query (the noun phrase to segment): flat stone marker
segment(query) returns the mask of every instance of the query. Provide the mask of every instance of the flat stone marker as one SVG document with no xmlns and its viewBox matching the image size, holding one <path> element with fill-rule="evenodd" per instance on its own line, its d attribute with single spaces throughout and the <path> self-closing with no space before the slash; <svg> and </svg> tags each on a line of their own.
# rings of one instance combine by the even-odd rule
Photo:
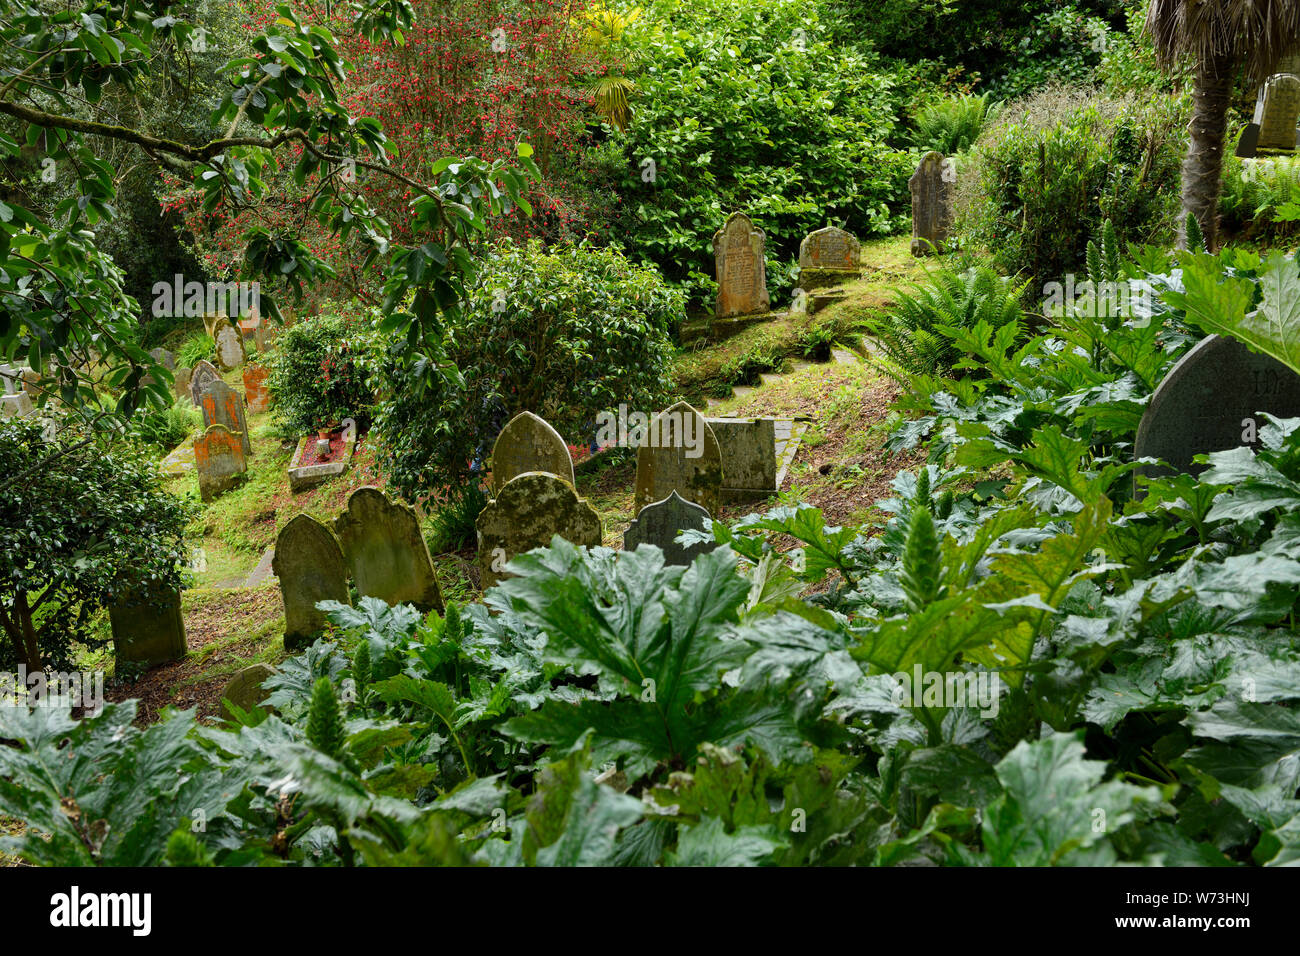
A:
<svg viewBox="0 0 1300 956">
<path fill-rule="evenodd" d="M 233 704 L 246 711 L 260 704 L 270 696 L 271 690 L 262 688 L 262 683 L 277 672 L 275 668 L 262 662 L 244 668 L 235 673 L 223 691 L 220 709 L 221 715 L 227 719 L 233 719 L 233 715 L 227 704 Z"/>
<path fill-rule="evenodd" d="M 424 611 L 444 608 L 429 552 L 419 529 L 419 522 L 413 508 L 390 501 L 380 490 L 364 486 L 351 494 L 346 510 L 335 520 L 335 528 L 359 595 L 377 597 L 391 605 L 409 603 Z"/>
<path fill-rule="evenodd" d="M 208 502 L 233 487 L 241 481 L 248 468 L 240 437 L 221 424 L 212 424 L 194 443 L 195 467 L 198 477 L 201 501 Z"/>
<path fill-rule="evenodd" d="M 205 360 L 200 360 L 193 368 L 189 381 L 189 387 L 191 402 L 197 407 L 201 407 L 201 398 L 203 390 L 212 383 L 221 379 L 220 374 L 215 366 Z"/>
<path fill-rule="evenodd" d="M 728 503 L 760 500 L 775 494 L 777 490 L 776 420 L 772 418 L 755 418 L 745 419 L 728 417 L 706 419 L 718 442 L 724 480 L 720 490 L 721 502 Z"/>
<path fill-rule="evenodd" d="M 216 342 L 218 363 L 223 370 L 229 370 L 237 368 L 243 365 L 246 358 L 242 339 L 237 329 L 228 322 L 219 325 L 217 333 Z"/>
<path fill-rule="evenodd" d="M 154 585 L 146 585 L 108 608 L 116 658 L 119 663 L 134 663 L 153 665 L 183 658 L 187 650 L 186 638 L 179 591 L 174 589 L 164 590 Z"/>
<path fill-rule="evenodd" d="M 331 529 L 308 514 L 299 514 L 289 521 L 277 536 L 271 566 L 278 579 L 285 613 L 285 646 L 290 649 L 306 646 L 328 621 L 325 613 L 316 609 L 316 603 L 327 599 L 350 605 L 346 566 L 341 544 Z"/>
<path fill-rule="evenodd" d="M 223 381 L 218 379 L 206 387 L 200 397 L 205 427 L 217 424 L 225 425 L 231 432 L 239 435 L 245 457 L 251 457 L 252 452 L 242 396 Z"/>
<path fill-rule="evenodd" d="M 1257 148 L 1265 148 L 1294 151 L 1297 143 L 1296 123 L 1300 115 L 1300 77 L 1282 73 L 1270 77 L 1265 83 L 1257 102 L 1255 122 L 1260 126 Z"/>
<path fill-rule="evenodd" d="M 1257 413 L 1264 412 L 1283 418 L 1300 417 L 1300 376 L 1270 357 L 1254 353 L 1236 339 L 1212 334 L 1188 351 L 1170 370 L 1154 392 L 1139 426 L 1134 447 L 1134 456 L 1161 458 L 1178 470 L 1196 474 L 1204 468 L 1191 462 L 1194 455 L 1227 450 L 1244 445 L 1258 449 L 1258 441 L 1247 441 L 1264 423 Z M 1152 476 L 1168 474 L 1170 469 L 1145 466 L 1139 472 Z"/>
<path fill-rule="evenodd" d="M 711 515 L 717 515 L 724 471 L 717 437 L 699 412 L 686 402 L 679 402 L 652 419 L 644 442 L 638 450 L 635 489 L 635 507 L 638 513 L 649 504 L 662 500 L 675 491 L 683 498 L 704 507 Z"/>
<path fill-rule="evenodd" d="M 243 372 L 243 380 L 245 391 L 245 398 L 248 411 L 255 413 L 263 413 L 269 410 L 270 402 L 270 396 L 267 382 L 269 375 L 269 370 L 266 366 L 258 365 L 246 365 Z"/>
<path fill-rule="evenodd" d="M 491 462 L 493 495 L 499 494 L 506 484 L 518 475 L 530 472 L 546 472 L 574 483 L 574 471 L 571 456 L 561 436 L 548 422 L 531 412 L 524 411 L 514 416 L 499 434 L 493 448 Z"/>
<path fill-rule="evenodd" d="M 937 248 L 941 252 L 949 235 L 953 214 L 953 197 L 955 178 L 955 168 L 941 153 L 932 150 L 926 153 L 909 181 L 912 200 L 912 216 L 913 220 L 911 252 L 914 257 L 932 254 Z"/>
<path fill-rule="evenodd" d="M 675 541 L 681 531 L 689 529 L 708 530 L 712 526 L 710 513 L 695 503 L 686 501 L 674 492 L 664 500 L 650 504 L 641 510 L 624 534 L 624 551 L 632 551 L 642 544 L 657 545 L 664 553 L 665 565 L 690 565 L 697 556 L 717 548 L 715 543 L 702 543 L 688 547 Z"/>
<path fill-rule="evenodd" d="M 572 544 L 593 547 L 602 544 L 602 528 L 599 515 L 585 499 L 580 498 L 571 483 L 553 474 L 534 472 L 515 476 L 481 511 L 476 522 L 481 586 L 484 591 L 506 577 L 505 566 L 508 561 L 535 548 L 549 546 L 556 535 Z"/>
<path fill-rule="evenodd" d="M 715 316 L 723 317 L 770 311 L 770 299 L 766 284 L 765 259 L 765 236 L 762 230 L 755 228 L 751 220 L 742 213 L 733 213 L 713 238 L 716 275 L 719 288 L 715 306 Z"/>
</svg>

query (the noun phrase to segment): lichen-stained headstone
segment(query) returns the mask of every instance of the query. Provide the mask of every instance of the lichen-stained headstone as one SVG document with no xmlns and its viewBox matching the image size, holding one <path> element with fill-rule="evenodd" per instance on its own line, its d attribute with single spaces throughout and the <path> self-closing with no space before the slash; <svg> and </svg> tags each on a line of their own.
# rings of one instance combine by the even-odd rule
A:
<svg viewBox="0 0 1300 956">
<path fill-rule="evenodd" d="M 246 357 L 242 339 L 237 329 L 228 322 L 219 325 L 215 340 L 218 362 L 222 369 L 227 371 L 242 366 Z"/>
<path fill-rule="evenodd" d="M 278 577 L 285 615 L 285 647 L 291 649 L 308 645 L 312 637 L 323 628 L 327 620 L 326 614 L 316 608 L 317 602 L 329 600 L 350 604 L 347 580 L 347 569 L 340 541 L 327 526 L 307 514 L 299 514 L 289 521 L 278 534 L 272 559 L 272 571 Z"/>
<path fill-rule="evenodd" d="M 548 546 L 556 534 L 573 544 L 594 547 L 602 543 L 602 528 L 599 516 L 587 500 L 579 497 L 571 482 L 549 473 L 533 472 L 516 476 L 489 502 L 477 518 L 478 548 L 482 587 L 485 591 L 506 576 L 505 565 L 511 560 L 535 548 Z"/>
<path fill-rule="evenodd" d="M 653 418 L 638 450 L 635 489 L 635 507 L 638 512 L 649 504 L 666 498 L 675 491 L 683 498 L 704 507 L 711 515 L 717 515 L 723 481 L 723 470 L 718 440 L 702 414 L 686 402 L 679 402 Z"/>
<path fill-rule="evenodd" d="M 800 247 L 799 264 L 801 269 L 825 269 L 849 272 L 859 272 L 861 265 L 860 243 L 851 233 L 836 227 L 826 227 L 808 234 L 802 241 Z"/>
<path fill-rule="evenodd" d="M 108 609 L 117 662 L 152 665 L 183 658 L 187 650 L 186 638 L 179 591 L 160 587 L 156 584 L 147 584 L 121 596 Z"/>
<path fill-rule="evenodd" d="M 270 696 L 271 691 L 261 685 L 276 672 L 276 668 L 264 663 L 258 663 L 246 667 L 236 672 L 224 689 L 221 702 L 221 715 L 228 719 L 233 719 L 233 713 L 228 706 L 233 705 L 246 711 L 260 704 Z"/>
<path fill-rule="evenodd" d="M 571 456 L 561 436 L 549 423 L 531 412 L 526 411 L 515 415 L 501 431 L 493 447 L 491 463 L 493 494 L 498 493 L 510 480 L 525 472 L 547 472 L 574 483 L 574 471 Z"/>
<path fill-rule="evenodd" d="M 195 468 L 198 478 L 201 500 L 207 502 L 239 483 L 245 474 L 247 466 L 240 436 L 221 424 L 213 424 L 194 442 Z"/>
<path fill-rule="evenodd" d="M 1300 417 L 1300 376 L 1271 357 L 1253 352 L 1235 338 L 1212 335 L 1195 345 L 1170 369 L 1151 397 L 1138 428 L 1134 446 L 1135 458 L 1149 457 L 1163 459 L 1176 469 L 1197 473 L 1204 467 L 1192 463 L 1194 455 L 1227 450 L 1244 445 L 1258 448 L 1258 431 L 1265 423 L 1258 414 L 1264 411 L 1278 418 Z M 1167 473 L 1168 469 L 1144 465 L 1142 472 L 1151 476 Z"/>
<path fill-rule="evenodd" d="M 252 452 L 243 400 L 242 396 L 223 381 L 218 379 L 207 386 L 200 397 L 200 404 L 203 414 L 205 427 L 215 424 L 225 425 L 231 432 L 239 434 L 245 456 L 251 456 Z"/>
<path fill-rule="evenodd" d="M 345 559 L 360 595 L 376 597 L 391 605 L 406 603 L 414 605 L 421 610 L 442 610 L 443 604 L 430 556 L 419 527 L 419 521 L 412 507 L 390 501 L 384 493 L 373 487 L 362 487 L 351 494 L 347 509 L 335 520 L 335 530 L 341 543 Z"/>
<path fill-rule="evenodd" d="M 243 374 L 247 410 L 254 413 L 262 413 L 269 410 L 270 398 L 267 383 L 269 375 L 269 370 L 265 365 L 246 365 Z"/>
<path fill-rule="evenodd" d="M 698 555 L 714 549 L 717 545 L 706 542 L 688 546 L 676 542 L 676 537 L 683 530 L 708 530 L 711 526 L 711 516 L 703 507 L 683 499 L 674 491 L 664 500 L 650 504 L 641 510 L 624 534 L 624 551 L 631 551 L 641 544 L 655 545 L 664 552 L 665 563 L 669 565 L 689 565 Z"/>
<path fill-rule="evenodd" d="M 197 407 L 201 407 L 201 396 L 204 389 L 213 382 L 220 380 L 220 375 L 215 366 L 205 360 L 200 360 L 193 368 L 189 381 L 189 386 L 191 401 Z"/>
<path fill-rule="evenodd" d="M 770 299 L 766 284 L 765 259 L 765 237 L 763 231 L 754 227 L 752 221 L 743 213 L 733 213 L 713 237 L 716 277 L 719 286 L 714 315 L 721 317 L 767 312 L 770 308 Z"/>
<path fill-rule="evenodd" d="M 1296 125 L 1300 114 L 1300 78 L 1287 74 L 1279 74 L 1270 77 L 1265 84 L 1258 101 L 1256 120 L 1260 128 L 1256 147 L 1285 150 L 1295 150 L 1297 143 Z"/>
<path fill-rule="evenodd" d="M 929 151 L 924 155 L 909 182 L 912 200 L 912 215 L 913 221 L 911 250 L 912 256 L 923 256 L 942 249 L 948 238 L 953 216 L 953 202 L 955 178 L 955 169 L 952 162 L 936 151 Z"/>
</svg>

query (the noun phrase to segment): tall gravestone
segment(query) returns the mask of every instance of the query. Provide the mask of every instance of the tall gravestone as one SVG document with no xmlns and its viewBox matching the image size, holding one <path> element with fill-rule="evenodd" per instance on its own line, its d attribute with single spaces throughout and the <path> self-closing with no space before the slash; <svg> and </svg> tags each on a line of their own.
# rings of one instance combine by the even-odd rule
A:
<svg viewBox="0 0 1300 956">
<path fill-rule="evenodd" d="M 719 287 L 715 308 L 717 318 L 770 311 L 770 300 L 766 284 L 765 259 L 765 239 L 763 231 L 754 227 L 751 220 L 742 213 L 733 213 L 713 237 L 716 277 Z"/>
<path fill-rule="evenodd" d="M 242 396 L 223 381 L 218 379 L 207 386 L 200 397 L 205 427 L 217 424 L 225 425 L 231 432 L 239 435 L 245 457 L 250 457 L 252 452 L 243 400 Z"/>
<path fill-rule="evenodd" d="M 772 418 L 712 418 L 706 419 L 718 442 L 724 479 L 720 494 L 720 502 L 727 503 L 761 500 L 777 493 L 776 420 Z"/>
<path fill-rule="evenodd" d="M 247 471 L 247 464 L 240 436 L 221 424 L 213 424 L 194 442 L 195 468 L 198 478 L 201 501 L 208 502 L 239 483 Z"/>
<path fill-rule="evenodd" d="M 216 340 L 216 348 L 218 363 L 222 369 L 228 371 L 242 366 L 245 360 L 245 353 L 242 339 L 237 329 L 228 322 L 219 325 Z"/>
<path fill-rule="evenodd" d="M 547 472 L 574 483 L 574 471 L 571 456 L 562 438 L 550 424 L 535 414 L 526 411 L 515 415 L 502 430 L 494 444 L 491 461 L 493 494 L 498 493 L 511 480 L 521 474 L 529 472 Z"/>
<path fill-rule="evenodd" d="M 1202 469 L 1191 461 L 1194 455 L 1227 450 L 1244 445 L 1259 446 L 1248 440 L 1264 423 L 1257 418 L 1261 411 L 1283 418 L 1300 417 L 1300 375 L 1268 356 L 1255 353 L 1234 338 L 1212 335 L 1189 350 L 1170 370 L 1154 392 L 1140 423 L 1134 445 L 1134 456 L 1160 458 L 1179 470 L 1195 473 Z M 1167 469 L 1145 465 L 1140 472 L 1152 476 L 1169 473 Z"/>
<path fill-rule="evenodd" d="M 644 442 L 638 449 L 635 488 L 635 508 L 638 512 L 647 505 L 666 498 L 675 491 L 683 498 L 701 505 L 712 515 L 717 515 L 723 481 L 723 470 L 718 440 L 702 415 L 687 402 L 678 402 L 651 420 Z"/>
<path fill-rule="evenodd" d="M 602 544 L 602 529 L 599 515 L 586 500 L 579 497 L 571 482 L 549 473 L 533 472 L 516 476 L 504 486 L 480 513 L 476 523 L 481 587 L 485 590 L 504 578 L 506 562 L 535 548 L 549 546 L 556 535 L 572 544 L 593 547 Z"/>
<path fill-rule="evenodd" d="M 188 651 L 179 590 L 164 589 L 155 585 L 146 585 L 126 594 L 108 608 L 117 662 L 153 665 L 183 658 Z"/>
<path fill-rule="evenodd" d="M 263 413 L 269 410 L 270 400 L 268 385 L 269 370 L 266 366 L 249 364 L 245 366 L 242 377 L 245 389 L 245 398 L 248 411 L 255 413 Z"/>
<path fill-rule="evenodd" d="M 220 380 L 220 375 L 215 366 L 205 360 L 200 360 L 193 368 L 189 381 L 189 386 L 191 401 L 197 407 L 201 407 L 201 396 L 204 389 L 214 382 Z"/>
<path fill-rule="evenodd" d="M 665 499 L 643 507 L 624 534 L 624 551 L 632 551 L 642 544 L 656 545 L 664 552 L 665 563 L 669 565 L 688 565 L 699 555 L 716 548 L 716 544 L 704 543 L 688 546 L 676 542 L 677 535 L 684 530 L 708 530 L 711 526 L 711 516 L 703 507 L 683 499 L 674 491 Z"/>
<path fill-rule="evenodd" d="M 938 151 L 929 151 L 923 157 L 909 181 L 912 203 L 912 215 L 913 221 L 911 251 L 913 256 L 923 256 L 942 249 L 948 238 L 953 216 L 953 202 L 955 178 L 953 165 Z"/>
<path fill-rule="evenodd" d="M 335 530 L 341 543 L 344 556 L 360 595 L 376 597 L 391 605 L 410 603 L 422 610 L 442 610 L 443 604 L 429 552 L 420 531 L 418 519 L 413 508 L 390 501 L 384 493 L 373 487 L 363 487 L 352 493 L 346 510 L 335 520 Z"/>
<path fill-rule="evenodd" d="M 1296 121 L 1300 116 L 1300 78 L 1287 74 L 1279 74 L 1270 77 L 1266 82 L 1257 103 L 1255 120 L 1260 127 L 1256 147 L 1284 150 L 1295 150 L 1297 143 Z"/>
<path fill-rule="evenodd" d="M 860 243 L 851 233 L 836 227 L 827 227 L 808 234 L 801 242 L 799 258 L 800 275 L 799 288 L 808 291 L 833 285 L 858 277 L 861 269 L 861 258 Z"/>
<path fill-rule="evenodd" d="M 328 622 L 325 613 L 316 609 L 316 603 L 327 599 L 350 605 L 346 566 L 341 544 L 333 532 L 325 525 L 308 514 L 299 514 L 289 521 L 278 534 L 272 560 L 272 571 L 278 578 L 285 614 L 285 646 L 289 649 L 305 646 Z"/>
</svg>

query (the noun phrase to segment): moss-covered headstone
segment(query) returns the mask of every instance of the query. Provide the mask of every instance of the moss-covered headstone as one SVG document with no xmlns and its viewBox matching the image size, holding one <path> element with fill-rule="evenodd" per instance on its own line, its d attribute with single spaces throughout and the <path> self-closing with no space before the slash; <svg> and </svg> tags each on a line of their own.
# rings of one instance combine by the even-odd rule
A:
<svg viewBox="0 0 1300 956">
<path fill-rule="evenodd" d="M 571 456 L 561 436 L 549 423 L 531 412 L 524 411 L 514 416 L 502 430 L 493 447 L 491 463 L 493 493 L 497 495 L 511 479 L 528 472 L 547 472 L 574 484 L 574 470 Z"/>
<path fill-rule="evenodd" d="M 179 590 L 163 588 L 154 583 L 140 587 L 125 595 L 108 608 L 116 658 L 119 663 L 143 664 L 149 666 L 183 658 L 187 650 L 186 637 Z"/>
<path fill-rule="evenodd" d="M 723 481 L 723 469 L 718 440 L 702 414 L 686 402 L 679 402 L 653 418 L 637 454 L 635 505 L 637 511 L 676 492 L 684 499 L 700 505 L 712 515 L 717 515 Z"/>
<path fill-rule="evenodd" d="M 384 493 L 373 487 L 357 489 L 350 497 L 347 509 L 335 520 L 335 530 L 342 545 L 343 554 L 360 595 L 376 597 L 391 605 L 409 603 L 424 611 L 435 609 L 441 611 L 443 604 L 430 556 L 420 530 L 418 518 L 411 507 L 390 501 Z"/>
<path fill-rule="evenodd" d="M 310 515 L 300 514 L 289 521 L 278 534 L 272 561 L 272 571 L 278 577 L 285 615 L 285 647 L 291 649 L 305 646 L 326 625 L 326 614 L 315 607 L 318 601 L 331 600 L 350 605 L 346 566 L 341 546 L 333 531 Z"/>
<path fill-rule="evenodd" d="M 534 472 L 517 476 L 505 485 L 497 496 L 490 500 L 477 519 L 479 564 L 482 588 L 486 590 L 504 577 L 506 562 L 535 548 L 550 545 L 555 535 L 573 544 L 594 547 L 602 544 L 602 528 L 599 515 L 585 499 L 580 498 L 571 483 L 553 474 Z"/>
</svg>

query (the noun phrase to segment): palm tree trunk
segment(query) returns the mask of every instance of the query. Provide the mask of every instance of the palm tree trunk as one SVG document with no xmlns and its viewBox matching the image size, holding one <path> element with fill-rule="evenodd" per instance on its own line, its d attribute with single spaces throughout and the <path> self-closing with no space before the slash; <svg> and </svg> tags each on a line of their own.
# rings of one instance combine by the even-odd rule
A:
<svg viewBox="0 0 1300 956">
<path fill-rule="evenodd" d="M 1188 212 L 1195 216 L 1210 250 L 1218 249 L 1218 205 L 1221 188 L 1222 163 L 1228 111 L 1235 63 L 1231 55 L 1207 56 L 1199 63 L 1194 87 L 1192 115 L 1188 126 L 1189 146 L 1182 167 L 1182 211 L 1178 231 L 1178 247 L 1186 248 L 1186 219 Z"/>
</svg>

